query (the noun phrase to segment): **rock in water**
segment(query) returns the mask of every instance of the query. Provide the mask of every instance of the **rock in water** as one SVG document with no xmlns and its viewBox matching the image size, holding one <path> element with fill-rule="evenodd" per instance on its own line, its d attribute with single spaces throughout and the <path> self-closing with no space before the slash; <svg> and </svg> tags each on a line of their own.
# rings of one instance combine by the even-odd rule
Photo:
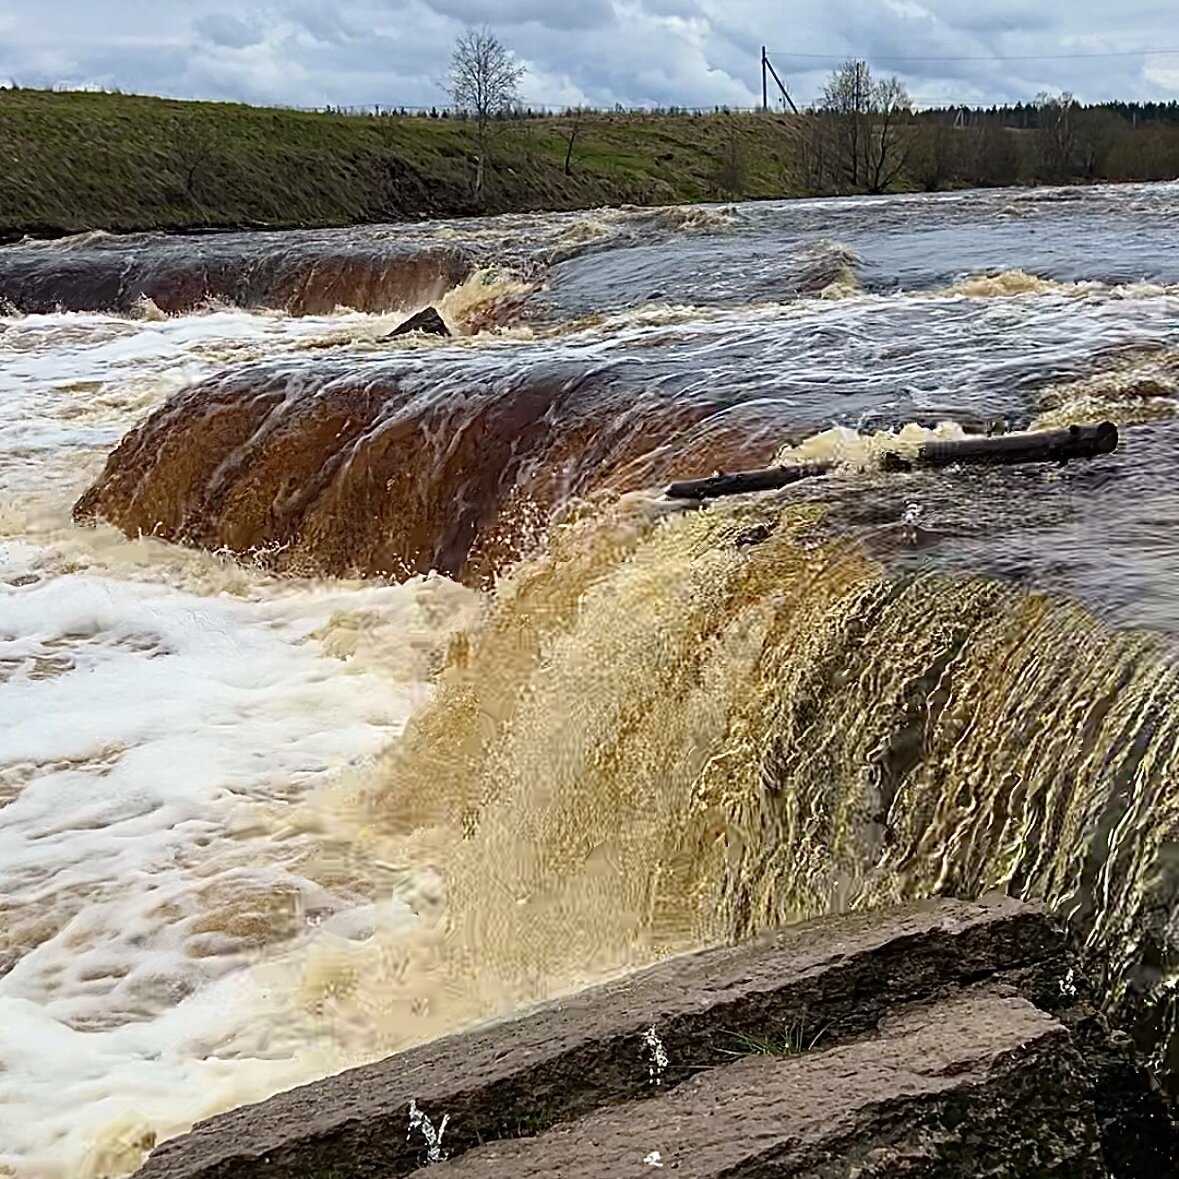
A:
<svg viewBox="0 0 1179 1179">
<path fill-rule="evenodd" d="M 380 338 L 381 342 L 397 337 L 414 333 L 420 333 L 448 337 L 453 335 L 440 315 L 434 307 L 428 307 L 409 318 L 396 327 L 392 332 Z"/>
</svg>

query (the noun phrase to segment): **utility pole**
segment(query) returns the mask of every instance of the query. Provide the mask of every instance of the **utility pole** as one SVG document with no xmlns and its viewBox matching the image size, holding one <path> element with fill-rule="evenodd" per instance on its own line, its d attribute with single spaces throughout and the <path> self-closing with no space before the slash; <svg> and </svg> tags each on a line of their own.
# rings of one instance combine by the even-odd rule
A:
<svg viewBox="0 0 1179 1179">
<path fill-rule="evenodd" d="M 768 111 L 768 94 L 767 75 L 772 76 L 784 99 L 795 115 L 800 114 L 798 109 L 787 89 L 768 57 L 767 49 L 762 46 L 762 76 L 763 98 L 763 111 Z"/>
</svg>

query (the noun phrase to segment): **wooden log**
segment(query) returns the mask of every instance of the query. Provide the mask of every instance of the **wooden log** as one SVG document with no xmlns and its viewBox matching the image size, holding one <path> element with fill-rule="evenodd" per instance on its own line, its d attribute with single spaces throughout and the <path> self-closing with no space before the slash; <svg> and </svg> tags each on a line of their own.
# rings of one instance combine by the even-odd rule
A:
<svg viewBox="0 0 1179 1179">
<path fill-rule="evenodd" d="M 890 453 L 883 457 L 882 465 L 885 470 L 906 470 L 915 467 L 944 467 L 954 465 L 1008 465 L 1029 462 L 1060 462 L 1112 453 L 1118 445 L 1119 433 L 1114 423 L 1107 422 L 1097 425 L 1074 425 L 1066 429 L 944 441 L 932 441 L 924 444 L 912 459 Z"/>
<path fill-rule="evenodd" d="M 956 465 L 1011 465 L 1030 462 L 1062 462 L 1112 453 L 1119 443 L 1119 431 L 1112 422 L 1093 426 L 1072 426 L 1065 429 L 925 443 L 911 458 L 888 452 L 882 456 L 881 465 L 885 471 L 906 471 L 915 467 L 934 468 Z M 804 465 L 774 467 L 673 483 L 664 492 L 670 499 L 701 500 L 780 489 L 810 477 L 826 474 L 835 469 L 836 463 L 817 462 Z"/>
<path fill-rule="evenodd" d="M 668 498 L 699 500 L 782 488 L 806 478 L 824 474 L 833 469 L 834 463 L 815 463 L 807 465 L 783 466 L 730 474 L 717 474 L 707 478 L 672 483 L 664 493 Z"/>
</svg>

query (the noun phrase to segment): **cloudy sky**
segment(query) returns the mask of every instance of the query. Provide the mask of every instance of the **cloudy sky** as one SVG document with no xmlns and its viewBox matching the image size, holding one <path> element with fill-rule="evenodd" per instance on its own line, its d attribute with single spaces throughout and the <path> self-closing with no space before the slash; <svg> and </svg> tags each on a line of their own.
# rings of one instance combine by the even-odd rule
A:
<svg viewBox="0 0 1179 1179">
<path fill-rule="evenodd" d="M 1179 99 L 1179 23 L 1174 0 L 826 0 L 383 0 L 6 0 L 0 8 L 0 78 L 25 86 L 95 86 L 166 95 L 307 106 L 384 104 L 427 105 L 441 102 L 450 46 L 465 26 L 489 23 L 528 69 L 523 96 L 537 104 L 752 105 L 760 99 L 759 51 L 764 42 L 801 105 L 815 99 L 831 66 L 848 55 L 867 58 L 878 71 L 900 74 L 918 103 L 998 102 L 1069 89 L 1087 101 L 1112 97 Z"/>
</svg>

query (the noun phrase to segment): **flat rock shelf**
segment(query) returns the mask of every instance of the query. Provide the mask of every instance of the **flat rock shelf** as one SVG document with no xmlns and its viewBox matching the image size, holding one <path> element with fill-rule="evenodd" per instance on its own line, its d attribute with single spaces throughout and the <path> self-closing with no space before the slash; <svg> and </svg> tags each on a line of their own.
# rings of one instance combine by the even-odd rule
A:
<svg viewBox="0 0 1179 1179">
<path fill-rule="evenodd" d="M 436 1178 L 645 1176 L 663 1168 L 685 1177 L 852 1176 L 1127 1176 L 1176 1173 L 1176 1126 L 1166 1102 L 1074 982 L 1066 937 L 1046 912 L 1002 896 L 975 902 L 947 900 L 811 922 L 745 944 L 714 948 L 667 961 L 640 973 L 222 1115 L 157 1148 L 139 1174 L 142 1179 L 388 1179 L 427 1170 Z M 411 1108 L 446 1130 L 434 1158 L 420 1125 L 410 1132 Z"/>
</svg>

